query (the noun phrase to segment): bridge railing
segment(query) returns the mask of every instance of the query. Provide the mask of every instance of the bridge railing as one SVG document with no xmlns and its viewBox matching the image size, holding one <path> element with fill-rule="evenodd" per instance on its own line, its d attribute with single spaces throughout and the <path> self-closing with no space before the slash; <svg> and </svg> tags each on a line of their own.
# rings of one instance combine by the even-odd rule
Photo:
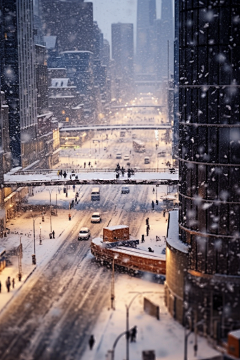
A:
<svg viewBox="0 0 240 360">
<path fill-rule="evenodd" d="M 25 170 L 21 170 L 16 172 L 12 174 L 12 176 L 17 175 L 34 175 L 38 174 L 47 175 L 47 174 L 52 175 L 57 175 L 58 170 L 66 171 L 69 175 L 73 173 L 89 173 L 96 172 L 94 173 L 100 172 L 98 173 L 107 172 L 115 172 L 117 168 L 97 168 L 93 167 L 83 168 L 67 166 L 62 166 L 64 167 L 59 167 L 59 169 L 47 169 Z M 140 172 L 145 172 L 152 173 L 150 172 L 163 173 L 178 173 L 178 168 L 168 168 L 170 167 L 164 168 L 138 168 L 132 167 L 135 173 Z M 128 168 L 125 168 L 125 172 L 126 172 Z"/>
</svg>

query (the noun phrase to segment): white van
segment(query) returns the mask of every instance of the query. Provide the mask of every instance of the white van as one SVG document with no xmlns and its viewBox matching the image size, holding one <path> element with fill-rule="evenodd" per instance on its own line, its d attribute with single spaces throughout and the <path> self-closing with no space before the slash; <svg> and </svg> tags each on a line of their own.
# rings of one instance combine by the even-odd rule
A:
<svg viewBox="0 0 240 360">
<path fill-rule="evenodd" d="M 91 200 L 94 201 L 100 201 L 100 188 L 98 187 L 96 187 L 92 189 L 91 196 Z"/>
<path fill-rule="evenodd" d="M 145 157 L 144 160 L 144 164 L 150 164 L 150 158 L 149 157 Z"/>
</svg>

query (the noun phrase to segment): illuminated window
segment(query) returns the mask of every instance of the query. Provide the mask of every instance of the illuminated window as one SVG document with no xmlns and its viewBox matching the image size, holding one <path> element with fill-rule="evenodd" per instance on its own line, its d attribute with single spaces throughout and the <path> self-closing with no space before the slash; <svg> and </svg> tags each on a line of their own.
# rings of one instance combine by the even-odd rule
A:
<svg viewBox="0 0 240 360">
<path fill-rule="evenodd" d="M 66 122 L 69 122 L 69 117 L 66 117 Z"/>
<path fill-rule="evenodd" d="M 65 110 L 62 110 L 62 114 L 65 115 Z"/>
</svg>

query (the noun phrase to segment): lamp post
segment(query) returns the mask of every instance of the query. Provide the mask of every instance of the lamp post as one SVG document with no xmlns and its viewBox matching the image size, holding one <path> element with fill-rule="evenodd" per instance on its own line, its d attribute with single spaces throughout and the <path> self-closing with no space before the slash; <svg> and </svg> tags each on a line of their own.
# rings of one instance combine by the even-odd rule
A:
<svg viewBox="0 0 240 360">
<path fill-rule="evenodd" d="M 51 202 L 51 195 L 52 191 L 56 188 L 55 187 L 51 189 L 46 189 L 49 191 L 50 199 L 50 235 L 52 232 L 52 224 L 51 209 L 51 205 L 52 207 Z M 57 202 L 57 196 L 56 198 L 56 204 Z"/>
<path fill-rule="evenodd" d="M 126 305 L 126 360 L 129 360 L 129 310 L 133 302 L 136 298 L 137 296 L 148 293 L 154 293 L 152 292 L 136 292 L 134 297 L 132 299 L 128 305 Z M 130 292 L 133 293 L 135 292 Z"/>
<path fill-rule="evenodd" d="M 41 224 L 40 222 L 40 227 L 39 240 L 39 244 L 42 245 L 41 231 Z"/>
<path fill-rule="evenodd" d="M 34 248 L 34 252 L 32 256 L 32 264 L 35 265 L 36 265 L 36 243 L 35 239 L 36 241 L 35 232 L 35 223 L 36 219 L 43 215 L 41 215 L 34 218 L 33 213 L 32 215 L 32 210 L 30 210 L 33 221 L 33 234 Z"/>
</svg>

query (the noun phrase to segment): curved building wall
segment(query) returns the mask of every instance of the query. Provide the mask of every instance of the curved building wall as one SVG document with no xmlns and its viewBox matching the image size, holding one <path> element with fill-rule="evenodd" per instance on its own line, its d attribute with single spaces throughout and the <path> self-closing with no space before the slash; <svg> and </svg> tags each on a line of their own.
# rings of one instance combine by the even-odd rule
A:
<svg viewBox="0 0 240 360">
<path fill-rule="evenodd" d="M 178 250 L 173 247 L 167 242 L 166 257 L 166 271 L 165 294 L 165 302 L 168 309 L 172 316 L 178 321 L 184 325 L 184 279 L 187 268 L 187 257 L 185 251 L 184 253 Z"/>
<path fill-rule="evenodd" d="M 180 114 L 179 129 L 179 150 L 180 184 L 179 196 L 181 205 L 179 217 L 179 229 L 181 240 L 190 245 L 188 272 L 188 289 L 189 307 L 196 310 L 205 309 L 210 304 L 211 312 L 198 311 L 198 318 L 204 317 L 206 323 L 212 322 L 214 317 L 218 323 L 225 324 L 222 328 L 222 335 L 228 326 L 225 322 L 228 313 L 228 318 L 232 316 L 236 309 L 240 310 L 239 289 L 238 284 L 240 273 L 239 259 L 240 249 L 240 128 L 239 101 L 240 61 L 240 2 L 233 0 L 209 1 L 191 0 L 187 1 L 179 0 L 179 20 L 180 24 L 179 39 L 179 110 Z M 220 275 L 224 275 L 221 279 L 222 286 L 213 287 L 214 279 Z M 227 291 L 227 283 L 231 283 L 231 291 Z M 240 323 L 240 312 L 239 310 L 236 321 Z M 232 296 L 235 297 L 235 304 L 230 303 Z M 203 287 L 201 281 L 205 283 Z"/>
</svg>

